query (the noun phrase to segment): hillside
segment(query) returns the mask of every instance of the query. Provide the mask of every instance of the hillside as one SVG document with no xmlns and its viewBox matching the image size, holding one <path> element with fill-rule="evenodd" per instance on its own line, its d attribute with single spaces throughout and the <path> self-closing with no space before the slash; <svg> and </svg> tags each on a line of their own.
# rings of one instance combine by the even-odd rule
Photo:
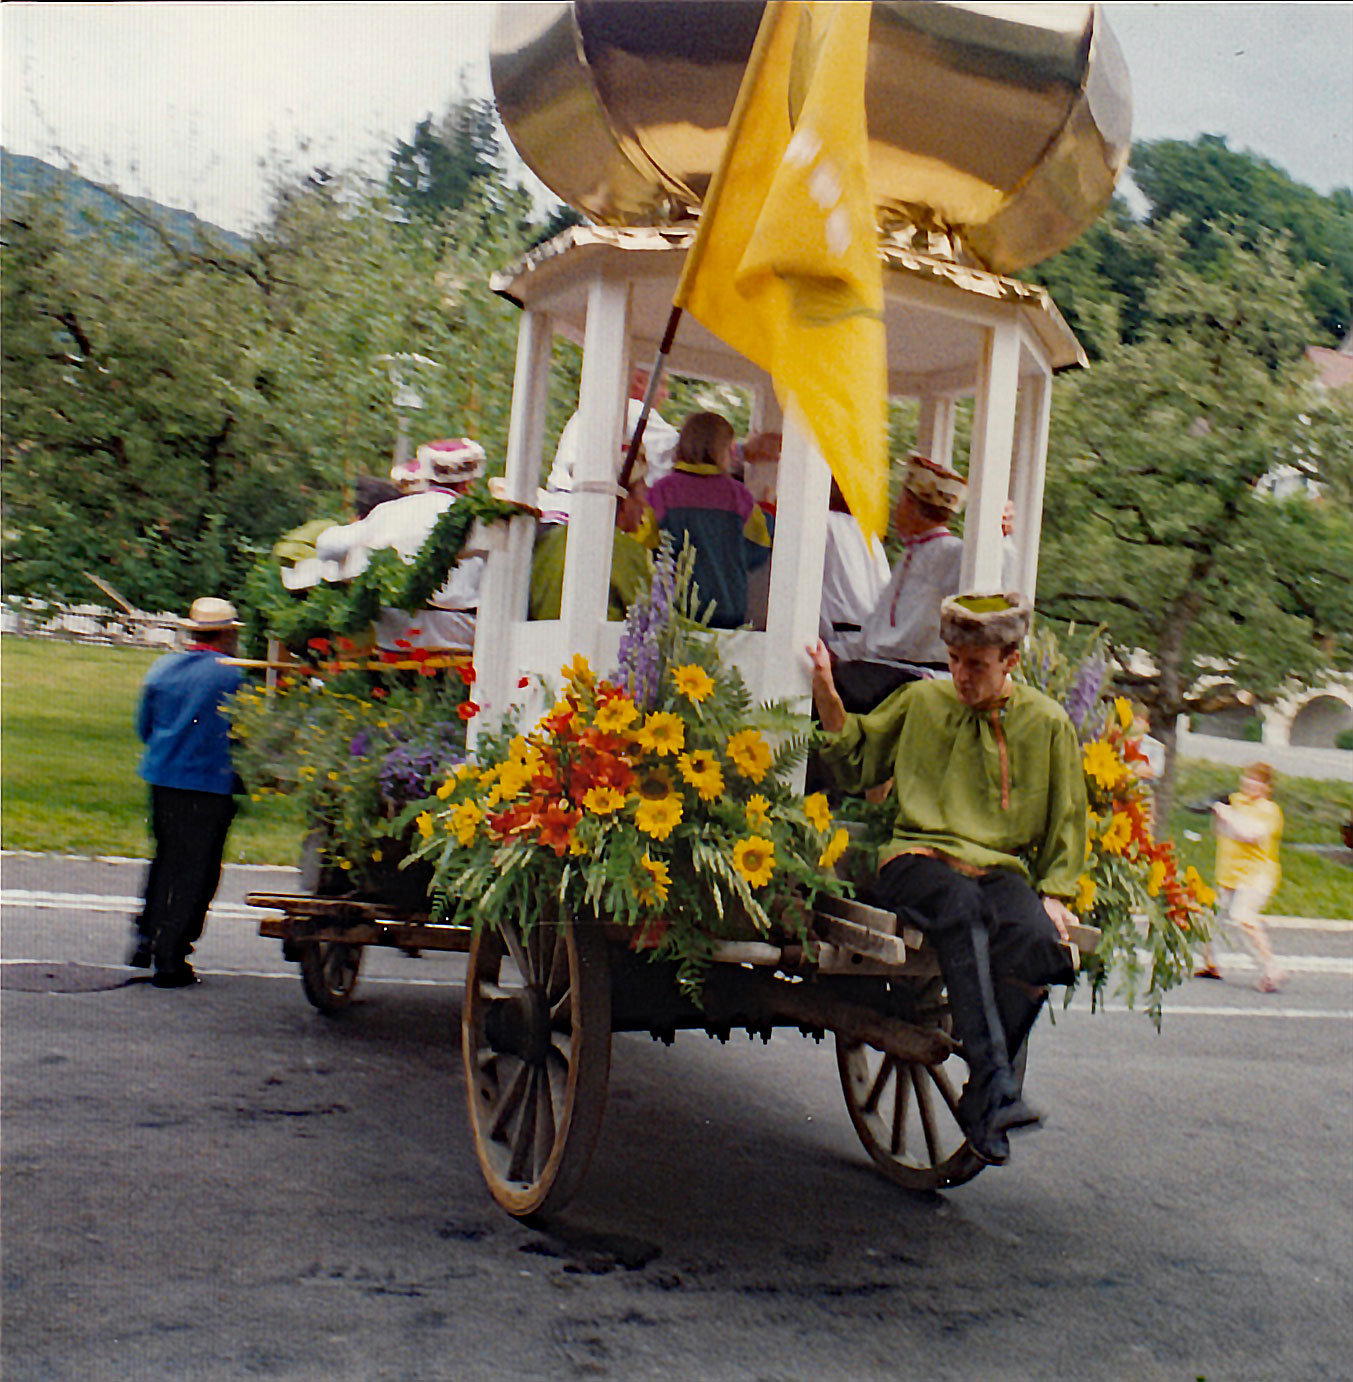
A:
<svg viewBox="0 0 1353 1382">
<path fill-rule="evenodd" d="M 71 229 L 78 233 L 99 230 L 110 222 L 126 226 L 133 243 L 148 249 L 156 241 L 151 231 L 129 219 L 123 206 L 104 186 L 38 159 L 0 149 L 0 183 L 6 215 L 13 211 L 13 200 L 34 191 L 62 199 Z M 214 225 L 185 210 L 167 207 L 148 198 L 126 197 L 138 209 L 153 217 L 178 244 L 193 245 L 205 240 L 239 251 L 248 247 L 246 237 Z"/>
</svg>

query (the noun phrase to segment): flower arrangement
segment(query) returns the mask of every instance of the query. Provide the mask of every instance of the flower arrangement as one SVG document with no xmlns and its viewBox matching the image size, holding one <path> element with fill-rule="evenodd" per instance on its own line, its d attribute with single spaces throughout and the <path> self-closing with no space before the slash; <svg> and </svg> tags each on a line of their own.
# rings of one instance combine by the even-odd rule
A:
<svg viewBox="0 0 1353 1382">
<path fill-rule="evenodd" d="M 600 679 L 581 655 L 562 670 L 563 686 L 551 708 L 523 735 L 510 721 L 479 738 L 474 758 L 448 775 L 428 801 L 409 811 L 422 838 L 415 853 L 433 863 L 436 916 L 493 926 L 510 917 L 527 931 L 555 912 L 596 916 L 623 930 L 633 948 L 676 963 L 679 985 L 698 999 L 702 973 L 720 940 L 781 936 L 806 943 L 815 896 L 844 889 L 831 870 L 849 841 L 821 793 L 802 798 L 785 785 L 788 773 L 806 752 L 810 723 L 781 703 L 755 705 L 739 673 L 722 662 L 717 639 L 693 613 L 689 552 L 676 559 L 665 542 L 657 555 L 651 588 L 629 610 L 615 677 Z"/>
<path fill-rule="evenodd" d="M 358 892 L 403 857 L 407 841 L 399 817 L 408 802 L 422 799 L 465 754 L 465 723 L 475 712 L 472 669 L 414 647 L 372 655 L 362 654 L 350 639 L 317 636 L 308 641 L 311 663 L 299 664 L 295 674 L 282 677 L 273 691 L 248 686 L 236 694 L 228 709 L 237 768 L 253 801 L 280 794 L 293 797 L 323 838 L 323 866 L 339 871 Z"/>
<path fill-rule="evenodd" d="M 1146 974 L 1146 1012 L 1159 1027 L 1163 994 L 1184 980 L 1193 968 L 1192 944 L 1206 940 L 1215 894 L 1192 866 L 1180 873 L 1173 842 L 1154 838 L 1149 785 L 1142 771 L 1146 762 L 1132 707 L 1124 697 L 1110 697 L 1102 629 L 1083 637 L 1078 655 L 1068 655 L 1050 629 L 1043 628 L 1030 638 L 1023 662 L 1024 678 L 1060 700 L 1080 735 L 1087 791 L 1089 820 L 1087 861 L 1072 908 L 1081 919 L 1101 929 L 1100 946 L 1084 961 L 1094 1003 L 1100 999 L 1111 973 L 1119 974 L 1122 988 L 1131 1004 Z"/>
</svg>

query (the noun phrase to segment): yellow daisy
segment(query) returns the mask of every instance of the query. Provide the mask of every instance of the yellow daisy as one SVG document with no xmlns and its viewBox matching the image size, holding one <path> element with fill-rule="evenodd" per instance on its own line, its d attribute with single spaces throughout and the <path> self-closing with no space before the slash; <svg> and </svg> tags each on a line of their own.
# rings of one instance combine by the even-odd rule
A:
<svg viewBox="0 0 1353 1382">
<path fill-rule="evenodd" d="M 819 858 L 819 866 L 823 868 L 833 868 L 849 846 L 850 836 L 846 829 L 839 827 Z"/>
<path fill-rule="evenodd" d="M 651 885 L 643 890 L 645 894 L 658 902 L 666 901 L 671 881 L 669 866 L 665 862 L 652 859 L 646 851 L 639 862 L 649 876 L 648 881 Z"/>
<path fill-rule="evenodd" d="M 588 661 L 582 654 L 578 652 L 574 657 L 571 663 L 561 668 L 561 674 L 567 682 L 581 688 L 589 689 L 595 685 L 595 676 Z"/>
<path fill-rule="evenodd" d="M 1116 697 L 1114 701 L 1114 707 L 1120 726 L 1124 731 L 1132 728 L 1135 719 L 1130 702 L 1125 697 Z"/>
<path fill-rule="evenodd" d="M 433 823 L 431 815 L 427 812 L 422 812 L 416 818 L 415 822 L 420 835 L 425 839 L 430 838 L 433 832 Z"/>
<path fill-rule="evenodd" d="M 1146 883 L 1146 889 L 1149 896 L 1154 898 L 1158 896 L 1166 875 L 1166 867 L 1163 861 L 1157 859 L 1152 862 L 1148 871 Z"/>
<path fill-rule="evenodd" d="M 679 693 L 693 703 L 697 704 L 705 700 L 714 689 L 714 681 L 703 668 L 695 664 L 686 664 L 673 670 L 673 679 Z"/>
<path fill-rule="evenodd" d="M 725 789 L 722 769 L 715 754 L 709 750 L 697 750 L 689 754 L 682 754 L 678 760 L 678 766 L 685 781 L 695 789 L 701 800 L 710 801 L 717 799 Z"/>
<path fill-rule="evenodd" d="M 631 700 L 626 697 L 615 697 L 602 704 L 597 710 L 595 717 L 595 724 L 598 729 L 607 734 L 622 734 L 638 716 L 639 712 Z"/>
<path fill-rule="evenodd" d="M 772 762 L 771 750 L 757 729 L 745 729 L 731 736 L 727 745 L 727 755 L 744 777 L 758 784 L 770 769 Z"/>
<path fill-rule="evenodd" d="M 589 811 L 597 815 L 611 815 L 622 808 L 626 800 L 626 794 L 618 789 L 606 785 L 591 787 L 583 796 L 582 804 Z"/>
<path fill-rule="evenodd" d="M 770 803 L 764 795 L 759 793 L 752 796 L 746 804 L 746 816 L 749 826 L 754 830 L 764 830 L 769 825 L 770 817 Z"/>
<path fill-rule="evenodd" d="M 1131 839 L 1132 832 L 1130 818 L 1123 812 L 1114 812 L 1110 823 L 1101 837 L 1101 845 L 1106 853 L 1121 855 L 1125 850 Z"/>
<path fill-rule="evenodd" d="M 682 818 L 684 807 L 680 796 L 674 794 L 660 799 L 641 801 L 635 813 L 635 823 L 637 828 L 646 834 L 661 841 L 665 841 Z"/>
<path fill-rule="evenodd" d="M 1072 905 L 1072 909 L 1080 916 L 1086 915 L 1092 907 L 1096 890 L 1096 881 L 1088 875 L 1082 874 L 1078 880 L 1078 894 Z"/>
<path fill-rule="evenodd" d="M 450 828 L 455 835 L 460 845 L 468 847 L 474 840 L 478 826 L 484 814 L 475 803 L 467 801 L 459 805 L 451 815 Z"/>
<path fill-rule="evenodd" d="M 759 836 L 752 836 L 736 842 L 733 852 L 733 866 L 751 888 L 759 888 L 770 881 L 774 870 L 774 846 L 772 841 Z"/>
<path fill-rule="evenodd" d="M 1123 779 L 1127 770 L 1110 745 L 1102 740 L 1095 740 L 1085 747 L 1083 758 L 1083 765 L 1086 773 L 1105 789 L 1111 789 Z"/>
<path fill-rule="evenodd" d="M 1185 883 L 1203 907 L 1212 907 L 1216 901 L 1216 892 L 1203 879 L 1194 866 L 1190 865 L 1185 870 Z"/>
<path fill-rule="evenodd" d="M 811 825 L 820 832 L 826 832 L 832 825 L 832 816 L 826 795 L 819 792 L 806 797 L 804 803 L 804 812 Z"/>
<path fill-rule="evenodd" d="M 670 712 L 655 712 L 648 715 L 636 738 L 642 748 L 661 757 L 680 752 L 684 746 L 685 724 L 679 716 Z"/>
</svg>

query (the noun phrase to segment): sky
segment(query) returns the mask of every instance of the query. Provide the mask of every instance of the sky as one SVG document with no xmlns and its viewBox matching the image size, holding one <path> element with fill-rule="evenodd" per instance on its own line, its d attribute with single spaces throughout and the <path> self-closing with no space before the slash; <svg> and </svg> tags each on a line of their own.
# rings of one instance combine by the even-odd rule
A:
<svg viewBox="0 0 1353 1382">
<path fill-rule="evenodd" d="M 386 151 L 427 115 L 439 116 L 459 93 L 491 96 L 487 52 L 494 5 L 478 3 L 166 3 L 68 4 L 9 0 L 0 7 L 0 142 L 12 153 L 34 155 L 240 231 L 263 220 L 275 166 L 381 169 Z M 1337 3 L 1109 3 L 1103 7 L 1124 51 L 1133 82 L 1134 139 L 1193 138 L 1200 133 L 1225 134 L 1232 148 L 1259 153 L 1321 193 L 1353 185 L 1353 0 Z"/>
</svg>

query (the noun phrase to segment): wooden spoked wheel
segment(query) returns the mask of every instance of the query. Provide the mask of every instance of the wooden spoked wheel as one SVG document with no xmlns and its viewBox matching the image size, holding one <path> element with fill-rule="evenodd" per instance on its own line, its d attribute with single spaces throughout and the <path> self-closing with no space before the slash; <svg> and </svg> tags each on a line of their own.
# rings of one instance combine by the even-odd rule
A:
<svg viewBox="0 0 1353 1382">
<path fill-rule="evenodd" d="M 957 1054 L 935 1064 L 911 1061 L 837 1034 L 838 1066 L 848 1112 L 861 1142 L 885 1175 L 901 1186 L 914 1190 L 934 1190 L 963 1183 L 973 1178 L 984 1165 L 968 1145 L 954 1110 L 968 1070 Z"/>
<path fill-rule="evenodd" d="M 564 920 L 541 922 L 525 939 L 514 924 L 497 931 L 481 929 L 470 948 L 462 1024 L 463 1050 L 471 1125 L 481 1169 L 494 1199 L 514 1217 L 544 1217 L 563 1208 L 580 1187 L 592 1155 L 604 1111 L 610 1059 L 610 981 L 605 939 L 599 927 Z"/>
<path fill-rule="evenodd" d="M 307 998 L 320 1011 L 331 1016 L 344 1008 L 352 1001 L 358 979 L 363 947 L 342 942 L 310 941 L 300 946 L 300 965 L 303 988 Z"/>
</svg>

